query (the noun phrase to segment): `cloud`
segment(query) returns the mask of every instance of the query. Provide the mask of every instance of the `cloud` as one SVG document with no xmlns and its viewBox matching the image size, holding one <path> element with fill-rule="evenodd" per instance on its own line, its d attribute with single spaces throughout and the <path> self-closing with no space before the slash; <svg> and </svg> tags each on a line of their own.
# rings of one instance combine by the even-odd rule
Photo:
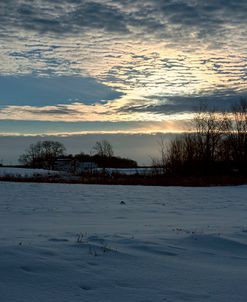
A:
<svg viewBox="0 0 247 302">
<path fill-rule="evenodd" d="M 124 134 L 149 133 L 153 134 L 156 133 L 171 133 L 185 130 L 186 125 L 186 121 L 182 120 L 176 121 L 172 120 L 159 122 L 154 120 L 153 122 L 147 121 L 138 122 L 136 121 L 127 121 L 111 122 L 107 121 L 103 122 L 80 122 L 58 121 L 32 121 L 10 120 L 0 120 L 0 137 L 8 135 L 26 136 L 29 135 L 34 136 L 52 134 L 58 136 L 69 136 L 77 134 L 107 134 L 120 133 Z"/>
<path fill-rule="evenodd" d="M 143 34 L 147 33 L 158 34 L 159 37 L 168 37 L 172 40 L 176 41 L 177 36 L 182 38 L 182 34 L 188 30 L 194 30 L 198 39 L 205 37 L 213 33 L 227 34 L 226 31 L 232 31 L 240 25 L 245 25 L 245 21 L 247 9 L 247 5 L 245 0 L 233 1 L 235 0 L 216 0 L 212 2 L 208 2 L 197 0 L 169 0 L 165 1 L 159 0 L 144 0 L 122 1 L 118 0 L 88 1 L 82 0 L 78 1 L 62 0 L 58 2 L 53 2 L 46 0 L 36 0 L 31 2 L 23 0 L 11 0 L 9 1 L 1 1 L 0 6 L 0 18 L 1 32 L 10 30 L 11 28 L 22 29 L 29 31 L 36 31 L 40 33 L 58 33 L 62 35 L 71 34 L 78 34 L 78 31 L 87 31 L 91 29 L 95 29 L 124 34 L 141 32 Z M 184 38 L 189 39 L 190 35 Z M 227 25 L 232 25 L 229 29 Z"/>
<path fill-rule="evenodd" d="M 10 0 L 12 1 L 3 1 L 0 5 L 0 15 L 1 19 L 0 23 L 4 28 L 4 26 L 16 28 L 21 28 L 30 31 L 36 31 L 42 34 L 52 32 L 58 34 L 75 33 L 79 30 L 87 30 L 88 28 L 103 29 L 114 32 L 127 32 L 124 16 L 119 10 L 111 6 L 106 3 L 102 4 L 98 2 L 80 1 L 65 1 L 53 2 L 44 0 L 31 2 L 22 0 L 18 1 Z"/>
<path fill-rule="evenodd" d="M 181 113 L 185 114 L 186 113 L 192 114 L 195 112 L 199 111 L 202 105 L 206 105 L 208 110 L 219 111 L 217 112 L 227 111 L 231 110 L 232 106 L 237 103 L 242 99 L 247 99 L 247 94 L 236 94 L 232 91 L 225 92 L 226 95 L 219 95 L 199 96 L 195 97 L 179 96 L 169 96 L 171 97 L 163 96 L 150 96 L 148 100 L 146 100 L 145 104 L 128 104 L 128 106 L 120 108 L 120 112 L 139 113 L 152 113 L 165 116 L 180 115 Z"/>
<path fill-rule="evenodd" d="M 93 0 L 62 0 L 58 1 L 38 0 L 31 1 L 21 0 L 0 1 L 0 86 L 0 105 L 6 107 L 0 111 L 1 118 L 35 119 L 106 120 L 150 120 L 158 118 L 164 120 L 168 115 L 191 111 L 201 98 L 223 109 L 236 98 L 247 93 L 246 19 L 247 15 L 247 2 L 243 0 L 218 0 L 212 1 L 190 0 Z M 18 74 L 22 89 L 21 94 L 10 90 L 7 95 L 6 88 L 18 86 L 14 79 Z M 8 85 L 2 80 L 3 76 L 12 78 Z M 106 100 L 104 104 L 97 101 Z"/>
</svg>

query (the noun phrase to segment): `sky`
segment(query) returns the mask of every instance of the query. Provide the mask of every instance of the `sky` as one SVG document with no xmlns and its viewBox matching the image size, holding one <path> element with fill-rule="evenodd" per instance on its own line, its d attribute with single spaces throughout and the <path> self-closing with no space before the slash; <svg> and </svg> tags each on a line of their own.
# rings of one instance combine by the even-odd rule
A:
<svg viewBox="0 0 247 302">
<path fill-rule="evenodd" d="M 216 0 L 212 1 L 192 0 L 63 0 L 56 1 L 40 0 L 27 1 L 23 0 L 0 0 L 0 135 L 4 140 L 6 146 L 11 146 L 13 139 L 19 138 L 47 136 L 60 137 L 98 135 L 102 137 L 111 134 L 114 139 L 117 134 L 124 142 L 127 135 L 132 141 L 133 135 L 147 138 L 147 145 L 155 133 L 175 133 L 183 131 L 196 110 L 202 102 L 219 111 L 228 109 L 233 103 L 247 96 L 247 0 Z"/>
</svg>

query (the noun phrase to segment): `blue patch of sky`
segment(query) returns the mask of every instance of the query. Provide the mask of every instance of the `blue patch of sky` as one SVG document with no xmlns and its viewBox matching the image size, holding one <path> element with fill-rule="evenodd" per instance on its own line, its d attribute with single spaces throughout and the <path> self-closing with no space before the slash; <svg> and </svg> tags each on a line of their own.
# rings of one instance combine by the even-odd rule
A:
<svg viewBox="0 0 247 302">
<path fill-rule="evenodd" d="M 33 106 L 50 106 L 60 104 L 67 104 L 75 102 L 83 103 L 88 105 L 103 101 L 103 100 L 107 101 L 119 98 L 122 94 L 119 92 L 113 90 L 109 87 L 98 82 L 92 78 L 76 76 L 62 76 L 42 77 L 38 77 L 30 75 L 14 76 L 0 76 L 0 106 L 4 106 L 17 105 L 22 106 L 26 105 Z"/>
</svg>

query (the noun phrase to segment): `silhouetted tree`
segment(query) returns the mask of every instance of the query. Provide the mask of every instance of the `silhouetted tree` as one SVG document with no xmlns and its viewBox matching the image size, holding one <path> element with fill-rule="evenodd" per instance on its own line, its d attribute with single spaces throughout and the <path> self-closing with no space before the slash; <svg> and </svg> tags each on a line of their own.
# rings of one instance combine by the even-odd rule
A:
<svg viewBox="0 0 247 302">
<path fill-rule="evenodd" d="M 93 147 L 93 153 L 100 156 L 105 157 L 113 157 L 114 155 L 113 148 L 111 144 L 106 140 L 101 140 L 103 141 L 97 141 Z"/>
<path fill-rule="evenodd" d="M 57 157 L 63 155 L 65 151 L 65 147 L 60 142 L 52 141 L 40 141 L 35 144 L 31 144 L 24 154 L 20 156 L 19 160 L 21 164 L 25 165 L 26 166 L 34 168 L 38 168 L 53 169 L 55 161 Z"/>
<path fill-rule="evenodd" d="M 184 134 L 170 141 L 166 153 L 162 149 L 160 162 L 164 162 L 164 172 L 172 174 L 191 174 L 195 175 L 208 174 L 215 174 L 219 173 L 230 172 L 237 167 L 239 171 L 247 172 L 247 102 L 243 100 L 233 107 L 232 111 L 227 113 L 221 112 L 209 111 L 207 107 L 203 107 L 194 117 L 192 121 L 192 131 Z"/>
<path fill-rule="evenodd" d="M 240 102 L 232 107 L 232 117 L 229 121 L 229 131 L 227 139 L 225 143 L 228 152 L 227 153 L 229 160 L 233 161 L 238 169 L 247 171 L 247 100 L 243 99 Z"/>
</svg>

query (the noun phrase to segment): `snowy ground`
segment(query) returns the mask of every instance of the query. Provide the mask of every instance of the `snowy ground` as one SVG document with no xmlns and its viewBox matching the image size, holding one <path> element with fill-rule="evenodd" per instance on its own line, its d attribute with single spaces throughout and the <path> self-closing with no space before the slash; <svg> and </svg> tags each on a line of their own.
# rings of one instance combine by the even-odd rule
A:
<svg viewBox="0 0 247 302">
<path fill-rule="evenodd" d="M 162 170 L 156 168 L 154 171 L 154 169 L 150 167 L 146 167 L 144 168 L 105 168 L 107 169 L 99 168 L 95 170 L 98 172 L 106 172 L 110 174 L 116 173 L 124 175 L 133 175 L 137 174 L 144 175 L 149 175 L 155 172 L 162 172 Z"/>
<path fill-rule="evenodd" d="M 6 167 L 0 167 L 0 176 L 6 176 L 23 177 L 42 176 L 52 176 L 61 174 L 61 172 L 48 170 L 42 169 L 30 169 L 24 168 Z"/>
<path fill-rule="evenodd" d="M 81 185 L 6 183 L 0 183 L 0 228 L 0 302 L 25 301 L 44 302 L 103 301 L 126 302 L 192 301 L 229 302 L 247 301 L 247 186 L 204 188 L 104 186 Z"/>
</svg>

